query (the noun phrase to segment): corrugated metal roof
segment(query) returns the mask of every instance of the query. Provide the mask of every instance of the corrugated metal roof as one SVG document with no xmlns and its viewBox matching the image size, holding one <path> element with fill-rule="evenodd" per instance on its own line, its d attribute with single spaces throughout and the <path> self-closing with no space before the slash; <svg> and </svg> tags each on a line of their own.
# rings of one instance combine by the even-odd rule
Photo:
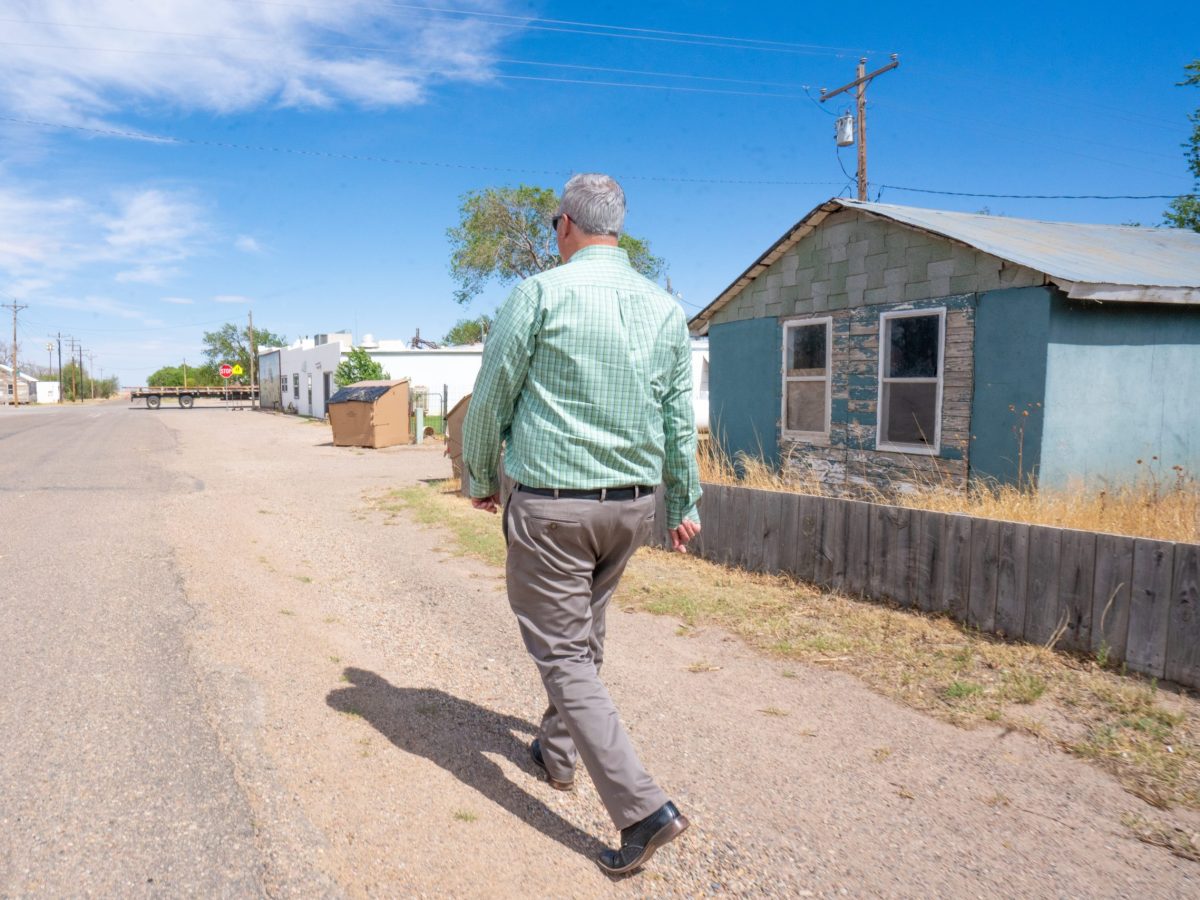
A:
<svg viewBox="0 0 1200 900">
<path fill-rule="evenodd" d="M 788 250 L 819 226 L 828 215 L 843 208 L 854 209 L 949 239 L 1045 274 L 1073 298 L 1156 303 L 1200 303 L 1200 234 L 1188 230 L 1054 222 L 935 210 L 834 198 L 816 207 L 787 232 L 689 323 L 695 333 L 704 333 L 711 317 Z"/>
<path fill-rule="evenodd" d="M 859 209 L 960 241 L 983 251 L 1069 282 L 1148 287 L 1200 288 L 1200 234 L 1189 230 L 1054 222 L 916 208 L 847 200 L 839 202 L 845 207 Z"/>
</svg>

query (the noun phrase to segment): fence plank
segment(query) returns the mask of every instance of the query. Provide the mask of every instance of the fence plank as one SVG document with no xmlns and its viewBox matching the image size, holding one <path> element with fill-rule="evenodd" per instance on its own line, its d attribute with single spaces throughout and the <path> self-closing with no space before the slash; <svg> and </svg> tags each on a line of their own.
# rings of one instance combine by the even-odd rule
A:
<svg viewBox="0 0 1200 900">
<path fill-rule="evenodd" d="M 1047 645 L 1060 625 L 1060 613 L 1058 601 L 1058 574 L 1060 554 L 1061 529 L 1043 526 L 1031 526 L 1029 534 L 1028 559 L 1028 569 L 1024 639 L 1032 643 Z"/>
<path fill-rule="evenodd" d="M 943 598 L 939 607 L 948 610 L 955 620 L 961 622 L 967 622 L 970 586 L 972 518 L 962 515 L 954 514 L 946 517 L 943 546 L 944 574 L 942 586 Z"/>
<path fill-rule="evenodd" d="M 873 504 L 871 516 L 871 548 L 869 596 L 877 600 L 895 603 L 906 606 L 911 604 L 908 574 L 912 563 L 911 538 L 912 509 Z"/>
<path fill-rule="evenodd" d="M 756 491 L 743 489 L 731 491 L 730 502 L 731 514 L 729 520 L 730 526 L 726 531 L 726 542 L 729 548 L 729 560 L 731 565 L 746 567 L 751 558 L 750 536 L 751 516 Z"/>
<path fill-rule="evenodd" d="M 702 527 L 698 552 L 701 557 L 714 563 L 719 562 L 719 555 L 723 545 L 721 523 L 725 485 L 707 484 L 703 486 L 704 494 L 700 502 L 700 511 Z"/>
<path fill-rule="evenodd" d="M 756 489 L 738 492 L 740 499 L 745 502 L 746 508 L 745 518 L 746 526 L 743 533 L 739 536 L 741 567 L 750 572 L 763 572 L 764 552 L 763 536 L 766 526 L 766 505 L 768 492 Z"/>
<path fill-rule="evenodd" d="M 941 611 L 942 583 L 944 575 L 943 556 L 943 539 L 946 515 L 932 511 L 921 511 L 918 515 L 918 548 L 914 562 L 916 573 L 916 586 L 914 597 L 917 607 L 927 611 Z"/>
<path fill-rule="evenodd" d="M 1134 562 L 1127 644 L 1126 661 L 1130 669 L 1156 677 L 1162 677 L 1164 673 L 1169 616 L 1174 544 L 1144 539 L 1136 539 L 1134 549 Z"/>
<path fill-rule="evenodd" d="M 655 524 L 647 544 L 655 547 L 664 548 L 669 546 L 669 531 L 667 521 L 666 498 L 665 500 L 666 490 L 664 485 L 659 485 L 655 491 Z"/>
<path fill-rule="evenodd" d="M 817 567 L 821 552 L 823 500 L 819 497 L 808 495 L 801 495 L 797 513 L 796 550 L 794 567 L 790 570 L 796 578 L 812 583 L 817 581 Z"/>
<path fill-rule="evenodd" d="M 1025 524 L 1002 522 L 999 530 L 997 553 L 995 629 L 1009 639 L 1021 639 L 1025 634 L 1025 622 L 1027 602 L 1029 526 Z"/>
<path fill-rule="evenodd" d="M 775 491 L 775 526 L 768 558 L 769 572 L 790 572 L 796 560 L 796 536 L 800 511 L 800 495 Z"/>
<path fill-rule="evenodd" d="M 971 533 L 970 580 L 967 623 L 972 626 L 989 633 L 995 630 L 1000 527 L 1002 523 L 992 520 L 975 520 Z"/>
<path fill-rule="evenodd" d="M 764 512 L 762 523 L 761 541 L 763 549 L 762 556 L 761 571 L 774 574 L 781 572 L 781 541 L 783 525 L 784 499 L 785 495 L 778 491 L 769 491 L 764 499 Z"/>
<path fill-rule="evenodd" d="M 1164 674 L 1167 679 L 1194 687 L 1200 682 L 1200 546 L 1177 544 L 1175 548 L 1167 647 Z"/>
<path fill-rule="evenodd" d="M 1090 647 L 1091 639 L 1096 543 L 1096 534 L 1089 532 L 1074 530 L 1064 530 L 1061 535 L 1059 578 L 1058 586 L 1060 615 L 1066 615 L 1066 630 L 1060 645 L 1067 649 L 1087 651 Z"/>
<path fill-rule="evenodd" d="M 816 575 L 816 582 L 830 590 L 841 590 L 844 585 L 846 570 L 846 501 L 834 498 L 820 498 L 822 506 L 820 551 L 817 558 Z"/>
<path fill-rule="evenodd" d="M 846 501 L 846 566 L 844 590 L 854 595 L 863 595 L 868 591 L 870 563 L 872 553 L 871 534 L 871 504 L 860 501 Z"/>
<path fill-rule="evenodd" d="M 1103 649 L 1103 654 L 1112 664 L 1125 661 L 1129 621 L 1131 588 L 1133 572 L 1134 538 L 1101 534 L 1097 536 L 1095 574 L 1093 582 L 1092 627 L 1091 650 L 1098 653 Z"/>
</svg>

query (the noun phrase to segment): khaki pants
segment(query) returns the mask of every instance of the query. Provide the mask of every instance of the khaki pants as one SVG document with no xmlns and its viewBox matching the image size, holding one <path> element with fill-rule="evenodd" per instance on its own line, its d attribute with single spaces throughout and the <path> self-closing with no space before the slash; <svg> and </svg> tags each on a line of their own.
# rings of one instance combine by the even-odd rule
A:
<svg viewBox="0 0 1200 900">
<path fill-rule="evenodd" d="M 526 646 L 541 675 L 550 702 L 539 729 L 540 748 L 549 774 L 557 780 L 571 781 L 577 758 L 581 758 L 617 828 L 622 830 L 658 810 L 669 799 L 643 768 L 622 725 L 611 697 L 598 678 L 603 658 L 606 609 L 630 556 L 648 537 L 656 513 L 653 493 L 633 500 L 603 501 L 545 497 L 514 490 L 504 510 L 508 550 L 506 571 L 508 595 Z"/>
</svg>

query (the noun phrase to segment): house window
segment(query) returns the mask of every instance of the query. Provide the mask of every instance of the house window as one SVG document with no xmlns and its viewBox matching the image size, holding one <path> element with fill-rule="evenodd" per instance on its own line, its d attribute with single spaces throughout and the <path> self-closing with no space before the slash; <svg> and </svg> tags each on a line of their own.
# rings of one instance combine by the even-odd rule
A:
<svg viewBox="0 0 1200 900">
<path fill-rule="evenodd" d="M 830 418 L 830 382 L 831 318 L 796 320 L 784 323 L 784 340 L 783 431 L 785 436 L 802 439 L 828 438 Z"/>
<path fill-rule="evenodd" d="M 286 395 L 288 386 L 286 373 L 285 375 L 281 375 L 281 398 Z"/>
<path fill-rule="evenodd" d="M 937 455 L 940 445 L 941 410 L 944 350 L 945 308 L 932 310 L 911 310 L 882 313 L 880 331 L 880 364 L 877 449 Z"/>
<path fill-rule="evenodd" d="M 298 373 L 293 373 L 293 391 L 294 399 L 298 400 L 300 396 L 300 379 Z"/>
</svg>

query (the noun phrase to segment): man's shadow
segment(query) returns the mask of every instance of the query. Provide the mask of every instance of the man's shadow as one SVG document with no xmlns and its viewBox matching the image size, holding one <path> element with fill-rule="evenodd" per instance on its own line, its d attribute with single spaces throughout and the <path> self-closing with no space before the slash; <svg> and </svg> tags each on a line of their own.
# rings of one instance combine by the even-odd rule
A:
<svg viewBox="0 0 1200 900">
<path fill-rule="evenodd" d="M 331 691 L 326 698 L 329 706 L 338 711 L 362 716 L 399 749 L 429 759 L 505 810 L 570 849 L 593 859 L 605 848 L 600 842 L 551 811 L 544 803 L 508 780 L 500 767 L 483 754 L 492 752 L 507 758 L 532 777 L 539 775 L 529 756 L 528 747 L 511 732 L 533 735 L 536 729 L 526 720 L 501 714 L 438 690 L 397 687 L 372 672 L 350 667 L 344 670 L 344 677 L 354 686 Z"/>
</svg>

